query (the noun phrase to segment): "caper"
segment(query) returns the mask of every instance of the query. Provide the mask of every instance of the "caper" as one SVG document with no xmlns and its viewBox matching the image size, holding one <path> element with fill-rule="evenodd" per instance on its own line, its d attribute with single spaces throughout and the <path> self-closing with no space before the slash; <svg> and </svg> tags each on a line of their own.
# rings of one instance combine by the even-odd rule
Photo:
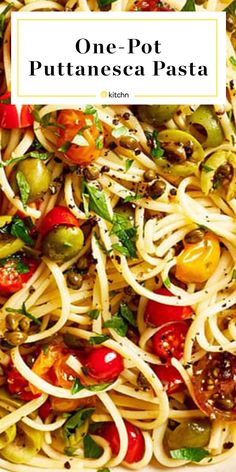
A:
<svg viewBox="0 0 236 472">
<path fill-rule="evenodd" d="M 82 273 L 87 272 L 89 266 L 89 262 L 87 257 L 85 256 L 83 256 L 79 258 L 76 263 L 76 268 Z"/>
<path fill-rule="evenodd" d="M 183 145 L 179 143 L 172 142 L 170 143 L 162 143 L 162 147 L 164 148 L 165 152 L 165 156 L 169 162 L 182 162 L 186 161 L 187 158 L 185 149 Z"/>
<path fill-rule="evenodd" d="M 11 184 L 14 191 L 18 194 L 19 192 L 18 186 L 16 181 L 16 177 L 17 171 L 21 171 L 28 183 L 30 188 L 29 201 L 34 201 L 42 197 L 44 193 L 48 191 L 50 185 L 51 179 L 51 174 L 47 167 L 43 161 L 39 159 L 29 158 L 19 162 L 13 175 L 11 179 Z"/>
<path fill-rule="evenodd" d="M 143 121 L 155 126 L 158 126 L 171 119 L 173 115 L 176 111 L 178 109 L 178 105 L 141 105 L 137 106 L 137 113 L 139 118 Z"/>
<path fill-rule="evenodd" d="M 134 138 L 130 136 L 122 136 L 119 141 L 120 146 L 124 147 L 125 149 L 134 150 L 138 148 L 139 146 L 138 141 Z"/>
<path fill-rule="evenodd" d="M 28 332 L 30 328 L 30 320 L 26 317 L 22 317 L 19 323 L 19 327 L 24 333 L 28 333 Z"/>
<path fill-rule="evenodd" d="M 235 405 L 233 399 L 229 397 L 223 397 L 223 394 L 222 397 L 218 398 L 214 400 L 214 406 L 219 409 L 222 410 L 227 411 L 231 411 L 234 407 Z"/>
<path fill-rule="evenodd" d="M 226 28 L 228 32 L 232 32 L 234 30 L 235 22 L 235 18 L 229 13 L 227 13 L 226 18 Z"/>
<path fill-rule="evenodd" d="M 203 5 L 204 4 L 206 0 L 195 0 L 195 4 L 198 5 Z"/>
<path fill-rule="evenodd" d="M 184 238 L 186 243 L 191 244 L 195 244 L 202 241 L 203 240 L 205 235 L 205 231 L 199 228 L 198 228 L 196 229 L 195 229 L 186 234 L 185 238 Z"/>
<path fill-rule="evenodd" d="M 165 192 L 166 188 L 166 184 L 164 181 L 160 180 L 156 180 L 149 188 L 148 191 L 150 196 L 154 199 L 158 198 Z"/>
<path fill-rule="evenodd" d="M 62 225 L 59 225 L 52 230 L 47 234 L 43 240 L 42 246 L 43 254 L 45 255 L 54 261 L 59 262 L 63 262 L 68 260 L 74 257 L 78 254 L 81 249 L 83 245 L 84 239 L 83 233 L 81 229 L 77 227 L 70 227 Z"/>
<path fill-rule="evenodd" d="M 154 180 L 156 176 L 156 175 L 155 171 L 154 171 L 150 169 L 146 171 L 145 171 L 143 175 L 144 179 L 146 182 L 150 182 Z"/>
<path fill-rule="evenodd" d="M 211 428 L 209 420 L 205 419 L 200 419 L 198 420 L 183 422 L 172 431 L 170 430 L 167 431 L 166 437 L 168 445 L 171 450 L 175 449 L 184 448 L 188 448 L 203 447 L 207 445 L 209 441 Z"/>
<path fill-rule="evenodd" d="M 28 336 L 27 335 L 26 333 L 19 331 L 15 331 L 13 332 L 6 332 L 4 333 L 4 337 L 7 342 L 13 346 L 17 346 L 22 344 L 26 341 Z"/>
<path fill-rule="evenodd" d="M 150 384 L 147 379 L 142 373 L 143 372 L 139 372 L 138 376 L 137 377 L 137 385 L 144 390 L 149 389 L 150 389 Z"/>
<path fill-rule="evenodd" d="M 87 166 L 89 167 L 85 167 L 83 171 L 84 177 L 88 180 L 92 181 L 98 179 L 99 177 L 99 171 L 96 167 L 92 166 Z"/>
<path fill-rule="evenodd" d="M 69 288 L 74 289 L 80 289 L 83 283 L 83 279 L 81 275 L 81 274 L 77 273 L 79 272 L 72 271 L 67 274 L 67 284 Z"/>
<path fill-rule="evenodd" d="M 6 317 L 6 324 L 7 328 L 11 331 L 15 331 L 18 327 L 19 322 L 19 318 L 17 314 L 13 313 L 8 313 Z"/>
<path fill-rule="evenodd" d="M 219 166 L 215 174 L 215 176 L 221 176 L 222 178 L 224 177 L 228 177 L 230 176 L 232 172 L 232 168 L 230 164 L 226 164 Z"/>
</svg>

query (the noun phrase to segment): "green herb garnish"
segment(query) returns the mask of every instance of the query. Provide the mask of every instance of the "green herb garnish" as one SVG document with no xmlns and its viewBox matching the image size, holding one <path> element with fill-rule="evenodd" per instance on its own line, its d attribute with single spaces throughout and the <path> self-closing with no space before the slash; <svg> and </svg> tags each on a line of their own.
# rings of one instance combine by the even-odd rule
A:
<svg viewBox="0 0 236 472">
<path fill-rule="evenodd" d="M 208 451 L 204 449 L 199 447 L 200 448 L 195 447 L 197 448 L 184 448 L 173 450 L 170 451 L 170 454 L 173 459 L 181 459 L 188 460 L 194 462 L 201 462 L 202 459 L 209 456 L 209 452 Z"/>
<path fill-rule="evenodd" d="M 185 4 L 181 10 L 182 11 L 196 11 L 195 2 L 194 0 L 187 0 Z"/>
<path fill-rule="evenodd" d="M 25 304 L 25 302 L 24 302 L 21 309 L 16 309 L 11 307 L 7 307 L 5 310 L 8 312 L 16 313 L 21 314 L 25 316 L 34 322 L 35 324 L 40 325 L 41 325 L 41 321 L 33 315 L 27 311 Z"/>
<path fill-rule="evenodd" d="M 109 339 L 111 338 L 108 335 L 102 334 L 101 335 L 93 336 L 89 338 L 89 344 L 93 346 L 94 345 L 98 345 L 103 343 Z"/>
<path fill-rule="evenodd" d="M 103 449 L 93 440 L 91 436 L 87 434 L 83 439 L 84 451 L 84 457 L 86 458 L 90 458 L 97 459 L 102 455 L 103 451 Z"/>
</svg>

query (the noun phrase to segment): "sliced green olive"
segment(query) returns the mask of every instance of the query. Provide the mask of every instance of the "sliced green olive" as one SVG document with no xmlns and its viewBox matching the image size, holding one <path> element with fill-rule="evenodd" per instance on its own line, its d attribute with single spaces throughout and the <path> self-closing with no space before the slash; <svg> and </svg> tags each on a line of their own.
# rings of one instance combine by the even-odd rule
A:
<svg viewBox="0 0 236 472">
<path fill-rule="evenodd" d="M 204 105 L 200 105 L 197 109 L 188 119 L 189 129 L 192 135 L 196 137 L 201 143 L 204 147 L 216 147 L 222 144 L 224 137 L 221 125 L 220 124 L 214 111 L 213 107 Z"/>
<path fill-rule="evenodd" d="M 43 161 L 39 159 L 28 158 L 20 162 L 19 162 L 13 175 L 11 180 L 11 184 L 14 191 L 18 194 L 18 188 L 15 176 L 17 171 L 21 171 L 24 175 L 30 187 L 29 201 L 34 201 L 42 197 L 44 193 L 48 191 L 51 180 L 51 174 L 47 167 Z"/>
<path fill-rule="evenodd" d="M 77 227 L 70 227 L 61 225 L 56 227 L 47 234 L 43 240 L 42 247 L 44 255 L 57 262 L 63 262 L 68 260 L 76 256 L 82 248 L 84 240 L 84 236 L 82 230 Z"/>
<path fill-rule="evenodd" d="M 158 126 L 171 119 L 178 108 L 178 106 L 176 105 L 140 105 L 138 106 L 137 107 L 137 113 L 140 120 L 148 123 L 154 126 Z"/>
<path fill-rule="evenodd" d="M 236 195 L 236 155 L 229 151 L 222 151 L 224 150 L 213 153 L 209 158 L 207 158 L 202 166 L 201 177 L 201 187 L 204 194 L 208 195 L 211 191 L 216 190 L 221 193 L 221 192 L 225 192 L 227 200 L 233 199 Z"/>
<path fill-rule="evenodd" d="M 171 450 L 183 448 L 188 448 L 203 447 L 207 445 L 210 439 L 211 427 L 209 420 L 205 419 L 191 421 L 182 423 L 173 430 L 167 430 L 166 437 L 167 443 L 170 449 Z"/>
<path fill-rule="evenodd" d="M 5 432 L 0 433 L 0 449 L 2 449 L 12 442 L 13 442 L 16 436 L 16 425 L 12 425 L 4 431 Z M 0 408 L 0 418 L 2 418 L 8 414 L 8 411 L 5 409 L 1 407 Z"/>
<path fill-rule="evenodd" d="M 1 456 L 5 459 L 11 462 L 21 464 L 30 462 L 37 454 L 41 448 L 42 442 L 42 433 L 34 429 L 33 429 L 21 422 L 17 423 L 17 432 L 15 440 L 1 450 Z"/>
<path fill-rule="evenodd" d="M 12 237 L 12 236 L 5 234 L 0 234 L 0 259 L 6 258 L 14 254 L 23 248 L 25 244 L 24 243 L 21 239 Z"/>
</svg>

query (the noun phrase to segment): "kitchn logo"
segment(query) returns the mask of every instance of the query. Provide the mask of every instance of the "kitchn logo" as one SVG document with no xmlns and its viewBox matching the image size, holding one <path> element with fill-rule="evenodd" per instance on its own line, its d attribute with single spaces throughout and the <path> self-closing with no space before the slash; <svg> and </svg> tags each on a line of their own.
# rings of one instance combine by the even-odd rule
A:
<svg viewBox="0 0 236 472">
<path fill-rule="evenodd" d="M 125 92 L 119 91 L 120 92 L 110 91 L 103 91 L 100 93 L 100 97 L 103 98 L 129 98 L 130 96 L 131 95 L 127 92 Z"/>
</svg>

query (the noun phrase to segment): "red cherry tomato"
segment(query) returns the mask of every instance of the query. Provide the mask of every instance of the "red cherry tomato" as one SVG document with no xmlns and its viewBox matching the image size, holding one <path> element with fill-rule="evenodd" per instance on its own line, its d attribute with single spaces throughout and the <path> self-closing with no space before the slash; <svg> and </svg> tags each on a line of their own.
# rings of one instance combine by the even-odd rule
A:
<svg viewBox="0 0 236 472">
<path fill-rule="evenodd" d="M 58 120 L 59 125 L 58 130 L 59 137 L 57 141 L 58 149 L 66 145 L 66 149 L 64 152 L 65 157 L 74 163 L 84 166 L 89 164 L 100 155 L 100 151 L 103 146 L 103 130 L 100 122 L 97 117 L 97 114 L 86 114 L 81 111 L 71 110 L 64 110 L 59 113 Z M 76 136 L 80 137 L 80 142 L 78 139 L 78 144 L 72 142 Z M 70 146 L 67 146 L 68 142 Z"/>
<path fill-rule="evenodd" d="M 123 361 L 122 357 L 116 352 L 106 347 L 98 347 L 100 348 L 95 348 L 89 353 L 85 362 L 85 367 L 89 376 L 94 379 L 100 382 L 108 382 L 112 381 L 118 377 L 124 368 Z"/>
<path fill-rule="evenodd" d="M 31 277 L 37 268 L 38 266 L 38 261 L 32 257 L 24 256 L 11 256 L 4 261 L 4 265 L 0 266 L 0 293 L 4 295 L 14 293 L 20 290 L 23 286 Z M 28 267 L 28 272 L 22 273 L 21 263 L 25 264 L 25 271 Z"/>
<path fill-rule="evenodd" d="M 42 405 L 40 407 L 38 412 L 40 417 L 44 422 L 46 419 L 52 411 L 52 407 L 50 399 L 47 399 L 45 403 Z"/>
<path fill-rule="evenodd" d="M 56 226 L 58 225 L 75 226 L 79 227 L 79 223 L 75 216 L 69 211 L 67 207 L 61 206 L 57 206 L 47 213 L 42 222 L 40 230 L 43 237 L 49 232 Z"/>
<path fill-rule="evenodd" d="M 154 368 L 153 369 L 156 374 L 165 388 L 168 394 L 172 394 L 176 392 L 182 391 L 185 387 L 185 383 L 184 383 L 183 379 L 176 368 L 175 368 L 171 365 L 156 365 L 152 367 Z"/>
<path fill-rule="evenodd" d="M 170 362 L 171 358 L 174 357 L 180 359 L 183 354 L 183 350 L 186 334 L 188 330 L 188 324 L 182 320 L 178 322 L 168 323 L 158 330 L 156 334 L 152 338 L 152 344 L 154 352 L 158 355 L 163 362 Z"/>
<path fill-rule="evenodd" d="M 22 128 L 27 127 L 32 125 L 34 120 L 31 112 L 31 108 L 29 105 L 17 106 L 10 103 L 11 99 L 11 95 L 10 92 L 6 92 L 5 94 L 0 97 L 0 128 L 5 128 L 9 129 L 18 128 Z"/>
<path fill-rule="evenodd" d="M 8 392 L 12 395 L 16 395 L 20 400 L 26 401 L 30 401 L 33 399 L 37 398 L 39 396 L 38 394 L 34 395 L 30 390 L 28 381 L 20 374 L 14 366 L 10 363 L 7 368 L 6 374 L 7 380 L 7 388 Z"/>
<path fill-rule="evenodd" d="M 124 421 L 127 432 L 128 438 L 128 446 L 126 455 L 124 461 L 130 464 L 132 463 L 139 462 L 143 457 L 145 449 L 145 444 L 142 432 L 139 428 L 133 425 L 127 421 Z M 110 445 L 113 454 L 116 455 L 119 453 L 120 447 L 120 440 L 117 428 L 114 422 L 107 422 L 102 429 L 100 435 L 107 440 Z"/>
<path fill-rule="evenodd" d="M 167 305 L 150 300 L 149 300 L 146 307 L 144 318 L 147 323 L 153 326 L 157 327 L 169 322 L 182 320 L 190 318 L 193 312 L 192 308 L 189 306 L 175 306 Z M 165 296 L 173 296 L 173 294 L 163 287 L 155 291 L 157 294 Z"/>
<path fill-rule="evenodd" d="M 136 2 L 135 1 L 135 6 L 134 10 L 139 11 L 173 11 L 175 10 L 171 8 L 164 2 L 156 0 L 140 0 Z"/>
<path fill-rule="evenodd" d="M 194 389 L 195 397 L 200 409 L 209 416 L 212 414 L 226 420 L 236 421 L 236 384 L 235 380 L 236 376 L 236 359 L 235 355 L 228 352 L 222 352 L 218 353 L 208 353 L 193 365 L 193 376 L 192 380 Z"/>
</svg>

